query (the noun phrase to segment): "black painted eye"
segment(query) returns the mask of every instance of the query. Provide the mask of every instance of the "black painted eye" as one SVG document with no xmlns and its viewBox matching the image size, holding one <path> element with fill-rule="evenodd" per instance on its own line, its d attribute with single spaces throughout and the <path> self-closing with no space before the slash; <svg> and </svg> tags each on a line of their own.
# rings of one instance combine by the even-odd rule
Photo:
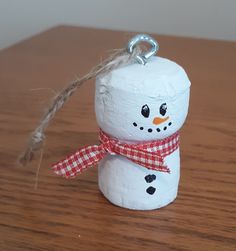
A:
<svg viewBox="0 0 236 251">
<path fill-rule="evenodd" d="M 165 115 L 167 111 L 167 107 L 166 103 L 164 103 L 160 106 L 160 110 L 159 111 L 162 116 L 164 116 Z"/>
<path fill-rule="evenodd" d="M 150 113 L 150 110 L 147 104 L 145 105 L 143 105 L 141 110 L 141 114 L 146 118 L 148 118 Z"/>
</svg>

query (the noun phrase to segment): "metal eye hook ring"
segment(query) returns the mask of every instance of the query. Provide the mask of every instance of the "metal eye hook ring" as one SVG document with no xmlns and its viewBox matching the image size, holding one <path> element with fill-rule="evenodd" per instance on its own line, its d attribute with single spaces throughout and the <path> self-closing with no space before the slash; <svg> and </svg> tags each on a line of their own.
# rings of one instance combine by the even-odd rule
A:
<svg viewBox="0 0 236 251">
<path fill-rule="evenodd" d="M 145 65 L 146 64 L 148 59 L 152 56 L 156 54 L 159 49 L 159 45 L 157 41 L 152 38 L 151 36 L 144 34 L 138 34 L 129 41 L 127 45 L 127 49 L 128 53 L 132 54 L 135 47 L 135 46 L 141 42 L 146 42 L 150 44 L 152 46 L 150 50 L 146 52 L 141 53 L 141 54 L 136 56 L 137 62 L 143 65 Z"/>
</svg>

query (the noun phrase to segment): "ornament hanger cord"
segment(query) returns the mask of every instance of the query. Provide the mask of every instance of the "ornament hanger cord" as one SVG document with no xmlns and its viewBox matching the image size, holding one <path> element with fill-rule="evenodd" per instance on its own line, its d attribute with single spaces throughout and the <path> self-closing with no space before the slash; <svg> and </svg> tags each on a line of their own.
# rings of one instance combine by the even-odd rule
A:
<svg viewBox="0 0 236 251">
<path fill-rule="evenodd" d="M 111 71 L 136 59 L 139 63 L 145 65 L 147 61 L 150 57 L 156 53 L 159 47 L 156 41 L 148 35 L 141 34 L 136 36 L 130 40 L 126 49 L 124 48 L 116 50 L 114 54 L 110 55 L 110 56 L 100 63 L 94 66 L 87 74 L 80 78 L 73 81 L 68 85 L 58 94 L 54 97 L 51 103 L 42 117 L 34 131 L 31 134 L 27 145 L 25 150 L 19 158 L 19 164 L 26 165 L 33 159 L 35 152 L 42 149 L 45 138 L 45 131 L 49 124 L 56 114 L 64 105 L 75 92 L 78 88 L 82 86 L 85 82 L 94 78 L 101 74 L 106 74 Z M 152 45 L 151 50 L 144 53 L 142 53 L 140 48 L 138 44 L 143 41 L 147 42 Z"/>
<path fill-rule="evenodd" d="M 149 35 L 143 34 L 139 34 L 134 37 L 128 42 L 127 49 L 128 53 L 133 54 L 134 49 L 138 44 L 142 42 L 146 42 L 150 44 L 151 46 L 151 47 L 150 51 L 144 52 L 136 56 L 136 59 L 140 64 L 145 65 L 150 57 L 156 54 L 159 49 L 159 45 L 156 40 L 155 40 L 151 37 Z"/>
</svg>

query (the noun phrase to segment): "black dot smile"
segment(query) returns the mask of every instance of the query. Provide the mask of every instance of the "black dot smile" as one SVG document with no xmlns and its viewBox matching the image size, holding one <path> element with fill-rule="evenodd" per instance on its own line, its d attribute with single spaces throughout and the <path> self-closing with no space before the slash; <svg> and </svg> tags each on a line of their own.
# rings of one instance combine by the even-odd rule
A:
<svg viewBox="0 0 236 251">
<path fill-rule="evenodd" d="M 150 134 L 151 132 L 152 134 L 153 130 L 152 128 L 148 128 L 147 130 Z M 135 127 L 139 127 L 138 126 L 136 122 L 133 122 L 133 126 Z M 156 130 L 158 133 L 162 131 L 161 130 L 158 126 L 158 128 L 156 128 Z M 138 128 L 142 131 L 144 130 L 144 127 L 142 126 Z M 165 127 L 164 125 L 163 130 L 166 131 L 168 127 L 166 125 Z M 171 126 L 172 124 L 172 122 L 170 122 L 169 121 L 168 126 Z"/>
</svg>

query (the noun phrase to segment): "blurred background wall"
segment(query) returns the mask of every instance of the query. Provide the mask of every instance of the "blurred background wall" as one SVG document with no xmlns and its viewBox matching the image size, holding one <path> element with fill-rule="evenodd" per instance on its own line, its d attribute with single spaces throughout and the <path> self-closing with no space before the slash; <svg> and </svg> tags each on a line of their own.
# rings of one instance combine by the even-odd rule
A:
<svg viewBox="0 0 236 251">
<path fill-rule="evenodd" d="M 144 32 L 150 32 L 163 34 L 213 39 L 236 40 L 236 0 L 0 0 L 0 49 L 7 47 L 19 41 L 55 25 L 64 24 L 92 27 Z"/>
</svg>

